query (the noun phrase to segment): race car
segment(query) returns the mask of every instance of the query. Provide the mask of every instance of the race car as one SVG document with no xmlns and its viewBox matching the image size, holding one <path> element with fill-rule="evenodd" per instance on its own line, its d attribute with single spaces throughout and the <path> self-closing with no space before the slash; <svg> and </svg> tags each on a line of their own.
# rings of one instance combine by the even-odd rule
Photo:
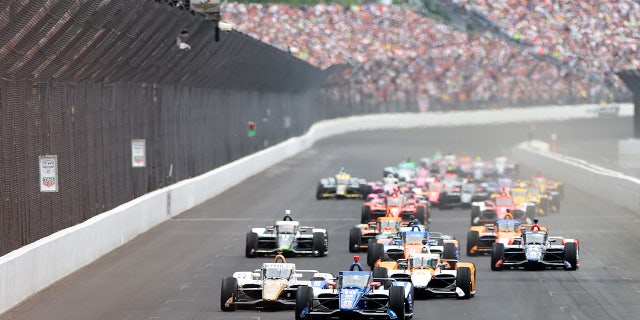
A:
<svg viewBox="0 0 640 320">
<path fill-rule="evenodd" d="M 511 219 L 501 219 L 492 224 L 487 224 L 483 226 L 472 226 L 467 235 L 467 256 L 476 256 L 483 253 L 490 253 L 493 248 L 493 244 L 497 242 L 508 244 L 515 237 L 521 237 L 521 226 L 520 221 Z"/>
<path fill-rule="evenodd" d="M 476 269 L 474 264 L 469 262 L 462 262 L 455 259 L 443 259 L 439 254 L 430 252 L 428 250 L 422 253 L 414 253 L 410 255 L 408 259 L 399 260 L 397 263 L 385 264 L 380 266 L 387 269 L 389 278 L 400 279 L 405 279 L 409 278 L 414 288 L 416 298 L 427 297 L 456 297 L 460 299 L 468 299 L 474 297 L 476 292 Z"/>
<path fill-rule="evenodd" d="M 532 184 L 538 188 L 540 193 L 547 195 L 548 199 L 549 199 L 550 209 L 551 212 L 558 212 L 560 209 L 560 203 L 564 196 L 564 185 L 561 181 L 557 181 L 549 180 L 544 176 L 538 172 L 536 176 L 531 179 Z"/>
<path fill-rule="evenodd" d="M 562 268 L 569 271 L 577 270 L 579 267 L 579 241 L 576 239 L 568 239 L 561 237 L 550 237 L 548 231 L 543 229 L 531 228 L 532 230 L 523 231 L 522 237 L 506 244 L 501 242 L 493 244 L 491 262 L 491 269 L 494 271 L 501 271 L 504 269 L 531 269 L 538 270 L 554 268 Z"/>
<path fill-rule="evenodd" d="M 370 195 L 367 202 L 364 203 L 361 210 L 361 223 L 365 223 L 376 220 L 378 217 L 389 216 L 399 217 L 404 221 L 409 221 L 417 218 L 421 224 L 428 223 L 430 216 L 430 208 L 427 200 L 423 201 L 419 198 L 407 196 L 396 191 L 391 194 L 382 197 L 378 195 Z"/>
<path fill-rule="evenodd" d="M 365 198 L 371 191 L 371 187 L 365 179 L 353 177 L 344 170 L 344 168 L 341 168 L 340 172 L 333 177 L 324 178 L 319 181 L 316 192 L 316 197 L 318 200 L 330 198 L 345 199 L 352 199 L 354 198 L 361 199 Z"/>
<path fill-rule="evenodd" d="M 253 228 L 246 235 L 245 257 L 249 258 L 253 258 L 257 256 L 272 255 L 281 252 L 286 256 L 307 255 L 311 255 L 315 257 L 320 257 L 325 256 L 328 252 L 328 235 L 327 230 L 310 226 L 301 226 L 299 221 L 293 221 L 288 209 L 282 221 L 276 221 L 275 225 L 267 226 L 263 228 Z"/>
<path fill-rule="evenodd" d="M 375 220 L 377 221 L 356 225 L 350 230 L 349 243 L 349 252 L 358 252 L 364 249 L 367 249 L 371 240 L 381 235 L 389 235 L 393 236 L 397 234 L 402 226 L 407 224 L 403 222 L 401 218 L 388 216 L 390 217 L 380 217 Z"/>
<path fill-rule="evenodd" d="M 306 286 L 299 287 L 296 297 L 295 320 L 310 319 L 338 318 L 343 319 L 369 318 L 384 319 L 406 319 L 412 317 L 414 304 L 413 287 L 410 281 L 401 281 L 387 277 L 385 269 L 381 268 L 382 274 L 369 271 L 364 271 L 359 263 L 359 258 L 356 256 L 352 265 L 348 271 L 341 271 L 336 282 L 326 288 Z"/>
<path fill-rule="evenodd" d="M 471 225 L 474 226 L 495 223 L 496 220 L 503 219 L 508 215 L 522 223 L 531 223 L 535 215 L 536 209 L 535 205 L 527 202 L 517 203 L 514 202 L 513 197 L 506 192 L 502 192 L 501 194 L 492 196 L 492 200 L 472 203 L 471 210 Z"/>
<path fill-rule="evenodd" d="M 291 309 L 295 308 L 295 300 L 298 287 L 310 285 L 310 281 L 301 279 L 305 274 L 320 274 L 315 270 L 296 270 L 294 263 L 287 263 L 283 256 L 278 255 L 273 263 L 263 263 L 260 269 L 252 271 L 244 271 L 234 272 L 232 276 L 223 278 L 222 282 L 221 291 L 220 307 L 222 311 L 234 311 L 238 308 L 279 309 Z"/>
<path fill-rule="evenodd" d="M 411 254 L 423 252 L 427 250 L 432 253 L 437 253 L 444 259 L 459 259 L 459 243 L 453 237 L 445 239 L 447 237 L 439 233 L 433 233 L 435 237 L 431 238 L 431 233 L 426 230 L 423 226 L 416 225 L 407 230 L 401 230 L 401 237 L 395 237 L 388 239 L 377 239 L 375 243 L 370 243 L 367 253 L 367 264 L 373 269 L 379 266 L 383 266 L 404 259 L 406 260 Z"/>
</svg>

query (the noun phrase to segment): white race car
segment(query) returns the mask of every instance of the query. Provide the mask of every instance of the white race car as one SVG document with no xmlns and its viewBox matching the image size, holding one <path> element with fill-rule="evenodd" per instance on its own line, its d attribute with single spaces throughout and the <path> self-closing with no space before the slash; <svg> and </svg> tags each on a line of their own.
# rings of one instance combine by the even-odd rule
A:
<svg viewBox="0 0 640 320">
<path fill-rule="evenodd" d="M 283 262 L 263 263 L 260 269 L 252 271 L 244 271 L 234 272 L 233 276 L 223 278 L 221 290 L 221 294 L 220 307 L 222 311 L 235 311 L 238 307 L 251 308 L 270 309 L 295 308 L 296 293 L 299 286 L 310 286 L 311 280 L 302 280 L 305 273 L 310 274 L 318 274 L 317 270 L 296 270 L 295 264 L 286 262 L 282 256 L 278 255 L 275 259 Z"/>
</svg>

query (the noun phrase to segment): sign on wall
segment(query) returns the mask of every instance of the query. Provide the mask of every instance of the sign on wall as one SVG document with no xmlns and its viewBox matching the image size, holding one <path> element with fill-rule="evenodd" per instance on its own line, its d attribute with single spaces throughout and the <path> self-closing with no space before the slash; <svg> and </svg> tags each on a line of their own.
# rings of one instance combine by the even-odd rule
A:
<svg viewBox="0 0 640 320">
<path fill-rule="evenodd" d="M 146 167 L 146 143 L 145 139 L 131 139 L 132 162 L 132 167 Z"/>
<path fill-rule="evenodd" d="M 45 155 L 39 157 L 40 179 L 40 192 L 58 192 L 58 187 L 59 183 L 58 176 L 57 155 Z"/>
</svg>

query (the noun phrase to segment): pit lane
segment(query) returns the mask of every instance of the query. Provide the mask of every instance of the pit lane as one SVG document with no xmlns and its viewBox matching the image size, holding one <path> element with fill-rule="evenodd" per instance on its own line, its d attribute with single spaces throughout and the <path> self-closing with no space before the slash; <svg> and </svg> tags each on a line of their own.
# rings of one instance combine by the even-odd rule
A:
<svg viewBox="0 0 640 320">
<path fill-rule="evenodd" d="M 83 269 L 62 280 L 3 315 L 0 319 L 105 319 L 293 319 L 293 311 L 264 312 L 244 310 L 228 313 L 219 311 L 220 280 L 238 270 L 252 270 L 271 258 L 248 259 L 244 257 L 244 237 L 250 226 L 263 226 L 283 217 L 284 209 L 291 209 L 293 217 L 305 224 L 328 228 L 330 254 L 324 258 L 301 257 L 288 259 L 300 268 L 336 273 L 348 267 L 352 256 L 347 249 L 349 227 L 359 221 L 361 200 L 315 200 L 314 195 L 318 179 L 335 173 L 343 165 L 352 175 L 368 179 L 379 179 L 384 167 L 410 156 L 414 161 L 437 150 L 490 157 L 509 152 L 511 147 L 527 138 L 530 124 L 490 126 L 377 131 L 350 134 L 323 140 L 305 152 L 273 167 L 198 207 L 162 224 Z M 559 270 L 490 272 L 488 256 L 468 258 L 463 254 L 462 260 L 474 262 L 478 268 L 477 295 L 472 300 L 436 299 L 416 302 L 415 319 L 636 319 L 640 311 L 640 271 L 636 265 L 640 260 L 637 231 L 640 226 L 640 217 L 636 213 L 612 206 L 606 199 L 598 199 L 576 190 L 570 181 L 566 181 L 566 195 L 560 213 L 542 217 L 541 223 L 549 227 L 553 234 L 578 238 L 581 242 L 581 267 L 576 273 Z M 632 120 L 628 118 L 546 123 L 535 123 L 534 138 L 545 139 L 556 132 L 559 152 L 578 153 L 586 160 L 611 156 L 611 142 L 632 136 Z M 461 248 L 465 247 L 470 211 L 457 209 L 442 211 L 434 209 L 431 230 L 454 234 L 461 242 Z M 537 169 L 532 166 L 524 166 L 523 176 L 533 175 Z"/>
</svg>

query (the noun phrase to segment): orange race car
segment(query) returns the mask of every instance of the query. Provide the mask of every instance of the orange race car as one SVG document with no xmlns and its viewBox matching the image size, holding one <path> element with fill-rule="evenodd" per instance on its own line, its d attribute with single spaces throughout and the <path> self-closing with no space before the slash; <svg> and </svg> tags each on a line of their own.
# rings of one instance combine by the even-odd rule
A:
<svg viewBox="0 0 640 320">
<path fill-rule="evenodd" d="M 386 216 L 377 218 L 377 220 L 367 223 L 355 225 L 350 231 L 349 242 L 349 252 L 358 252 L 368 248 L 370 240 L 375 240 L 377 236 L 386 234 L 393 235 L 397 235 L 401 226 L 407 226 L 409 222 L 404 222 L 400 217 Z"/>
</svg>

